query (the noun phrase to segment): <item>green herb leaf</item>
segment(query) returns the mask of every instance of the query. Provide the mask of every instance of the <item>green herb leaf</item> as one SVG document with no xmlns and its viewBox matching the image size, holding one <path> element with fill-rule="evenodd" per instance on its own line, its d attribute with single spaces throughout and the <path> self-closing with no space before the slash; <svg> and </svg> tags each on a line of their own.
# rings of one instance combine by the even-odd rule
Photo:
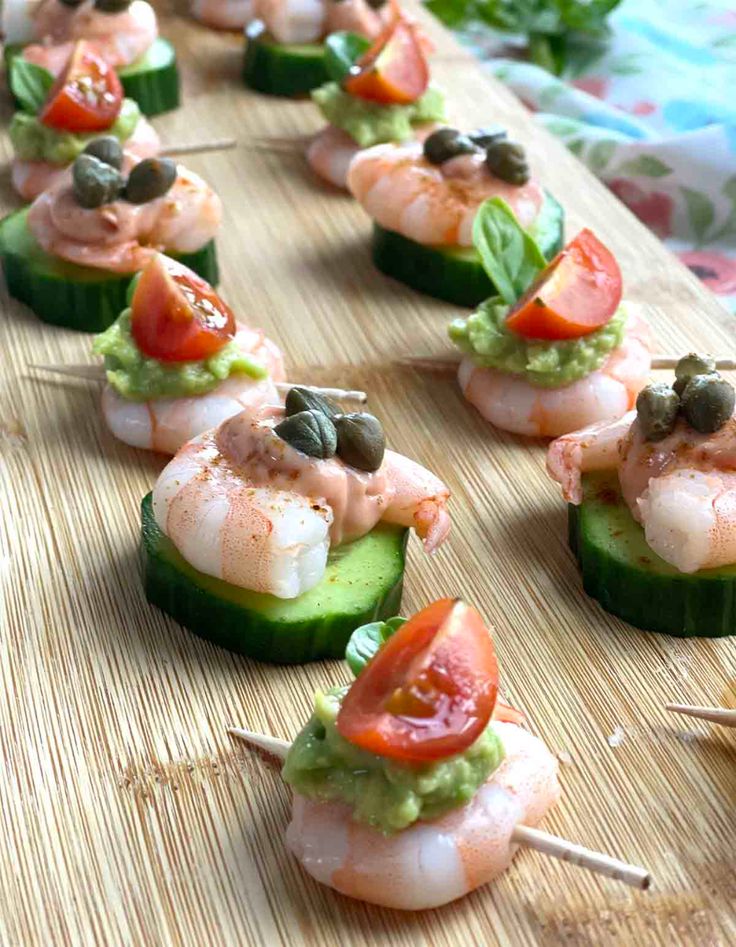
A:
<svg viewBox="0 0 736 947">
<path fill-rule="evenodd" d="M 354 64 L 371 46 L 371 42 L 363 36 L 347 31 L 339 31 L 329 35 L 325 41 L 325 52 L 324 57 L 325 67 L 332 80 L 339 83 L 349 74 Z"/>
<path fill-rule="evenodd" d="M 46 69 L 25 60 L 20 56 L 15 56 L 12 61 L 10 69 L 10 85 L 12 93 L 18 101 L 22 110 L 35 115 L 39 112 L 45 103 L 49 92 L 54 82 L 54 78 Z"/>
<path fill-rule="evenodd" d="M 350 668 L 357 677 L 389 638 L 405 623 L 407 619 L 397 616 L 385 622 L 378 621 L 361 626 L 352 633 L 347 646 L 345 657 Z"/>
<path fill-rule="evenodd" d="M 477 212 L 473 227 L 473 242 L 481 257 L 483 267 L 506 304 L 513 305 L 526 290 L 546 265 L 545 257 L 536 242 L 520 225 L 510 207 L 501 198 L 491 198 L 483 203 Z"/>
</svg>

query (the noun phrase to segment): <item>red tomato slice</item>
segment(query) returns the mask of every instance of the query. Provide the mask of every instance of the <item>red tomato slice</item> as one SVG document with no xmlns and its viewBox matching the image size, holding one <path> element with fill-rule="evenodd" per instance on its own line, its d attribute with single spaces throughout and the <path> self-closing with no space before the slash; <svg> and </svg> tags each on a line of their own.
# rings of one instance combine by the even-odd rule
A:
<svg viewBox="0 0 736 947">
<path fill-rule="evenodd" d="M 506 325 L 512 331 L 527 338 L 547 340 L 561 340 L 581 337 L 593 332 L 608 322 L 620 303 L 622 295 L 622 275 L 615 257 L 589 229 L 583 229 L 552 261 L 512 309 L 507 318 Z"/>
<path fill-rule="evenodd" d="M 417 100 L 427 89 L 429 82 L 429 69 L 425 55 L 413 24 L 399 17 L 379 36 L 373 45 L 358 61 L 352 73 L 344 82 L 344 88 L 350 94 L 363 99 L 384 104 L 408 104 Z"/>
<path fill-rule="evenodd" d="M 78 132 L 93 132 L 106 130 L 113 124 L 119 114 L 123 97 L 122 85 L 115 71 L 83 41 L 77 41 L 66 66 L 55 82 L 39 117 L 41 122 L 46 126 L 63 131 Z"/>
<path fill-rule="evenodd" d="M 496 701 L 498 686 L 498 668 L 492 639 L 477 610 L 459 600 L 443 599 L 417 613 L 391 637 L 358 677 L 344 698 L 337 720 L 337 731 L 353 744 L 384 757 L 417 762 L 441 759 L 460 753 L 473 743 L 488 724 Z"/>
<path fill-rule="evenodd" d="M 138 347 L 144 355 L 165 362 L 179 362 L 201 360 L 215 354 L 234 337 L 236 326 L 233 313 L 210 285 L 185 266 L 159 253 L 141 273 L 132 298 L 131 332 Z"/>
</svg>

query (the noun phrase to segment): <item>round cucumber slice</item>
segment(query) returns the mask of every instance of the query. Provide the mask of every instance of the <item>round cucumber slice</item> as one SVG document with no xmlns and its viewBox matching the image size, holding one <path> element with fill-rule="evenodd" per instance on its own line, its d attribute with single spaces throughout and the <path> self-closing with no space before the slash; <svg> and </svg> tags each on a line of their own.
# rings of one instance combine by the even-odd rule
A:
<svg viewBox="0 0 736 947">
<path fill-rule="evenodd" d="M 0 220 L 0 257 L 9 294 L 27 305 L 44 322 L 84 332 L 100 332 L 109 326 L 126 306 L 126 294 L 132 275 L 123 275 L 89 267 L 83 267 L 51 256 L 42 249 L 30 232 L 27 225 L 28 208 L 24 208 Z M 218 283 L 218 270 L 215 245 L 213 240 L 198 251 L 175 257 L 213 285 Z"/>
<path fill-rule="evenodd" d="M 736 565 L 689 574 L 683 574 L 657 556 L 647 544 L 642 527 L 636 523 L 622 497 L 616 473 L 606 472 L 585 475 L 583 479 L 584 497 L 581 506 L 569 506 L 569 542 L 579 564 L 586 593 L 600 602 L 604 609 L 642 630 L 668 634 L 679 637 L 720 637 L 736 634 Z"/>
<path fill-rule="evenodd" d="M 461 306 L 474 307 L 497 292 L 483 267 L 479 255 L 473 247 L 444 247 L 423 245 L 374 223 L 372 247 L 373 262 L 380 271 L 427 295 Z M 551 194 L 547 194 L 539 216 L 529 231 L 539 245 L 547 260 L 551 259 L 563 247 L 564 210 Z"/>
<path fill-rule="evenodd" d="M 330 80 L 325 64 L 324 46 L 320 44 L 279 44 L 270 39 L 264 23 L 255 19 L 245 28 L 246 42 L 243 76 L 246 85 L 257 91 L 277 96 L 294 97 L 306 95 L 314 89 Z"/>
<path fill-rule="evenodd" d="M 240 588 L 203 574 L 189 565 L 159 528 L 154 518 L 151 497 L 149 493 L 142 502 L 142 550 L 144 583 L 147 599 L 195 634 L 229 650 L 272 663 L 295 664 L 325 658 L 342 658 L 352 631 L 364 624 L 396 615 L 400 607 L 408 530 L 401 527 L 381 523 L 365 536 L 330 553 L 325 575 L 318 585 L 297 599 L 286 600 Z"/>
</svg>

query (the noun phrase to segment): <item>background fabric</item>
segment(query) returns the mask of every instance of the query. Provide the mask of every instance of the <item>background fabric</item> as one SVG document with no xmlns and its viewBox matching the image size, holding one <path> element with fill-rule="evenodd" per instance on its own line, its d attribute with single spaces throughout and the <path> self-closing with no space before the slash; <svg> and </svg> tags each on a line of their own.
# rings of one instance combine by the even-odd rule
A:
<svg viewBox="0 0 736 947">
<path fill-rule="evenodd" d="M 556 135 L 638 215 L 718 295 L 729 310 L 736 313 L 736 4 L 712 0 L 626 0 L 610 15 L 611 37 L 604 47 L 582 50 L 572 59 L 562 81 L 536 66 L 516 60 L 508 39 L 483 26 L 458 31 L 463 42 L 538 115 L 539 120 Z"/>
</svg>

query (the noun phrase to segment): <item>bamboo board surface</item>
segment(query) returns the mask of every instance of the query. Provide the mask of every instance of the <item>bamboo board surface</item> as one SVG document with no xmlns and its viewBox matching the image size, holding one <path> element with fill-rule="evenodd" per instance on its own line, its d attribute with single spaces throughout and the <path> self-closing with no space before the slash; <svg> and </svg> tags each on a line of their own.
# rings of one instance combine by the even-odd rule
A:
<svg viewBox="0 0 736 947">
<path fill-rule="evenodd" d="M 733 838 L 736 773 L 733 733 L 665 714 L 665 702 L 716 703 L 734 674 L 734 641 L 682 641 L 636 632 L 585 598 L 566 540 L 566 514 L 557 489 L 545 476 L 543 445 L 494 432 L 464 403 L 453 380 L 423 376 L 391 364 L 396 355 L 447 351 L 444 329 L 454 310 L 392 283 L 373 270 L 367 251 L 368 221 L 354 202 L 314 183 L 299 156 L 267 154 L 247 147 L 249 136 L 309 133 L 320 125 L 313 106 L 250 94 L 239 84 L 240 40 L 211 33 L 174 16 L 163 19 L 163 32 L 176 43 L 184 76 L 184 108 L 154 121 L 166 141 L 190 141 L 235 134 L 242 145 L 235 151 L 187 159 L 225 198 L 225 224 L 219 244 L 224 294 L 239 316 L 264 327 L 287 351 L 293 379 L 366 388 L 394 447 L 435 470 L 454 490 L 452 538 L 431 562 L 412 541 L 404 610 L 407 614 L 439 595 L 464 594 L 495 626 L 504 690 L 554 752 L 562 754 L 563 798 L 543 828 L 649 867 L 656 884 L 641 894 L 525 851 L 499 881 L 444 909 L 413 916 L 371 908 L 321 887 L 303 874 L 283 845 L 289 799 L 276 771 L 225 735 L 230 724 L 291 738 L 306 719 L 314 689 L 349 679 L 346 667 L 336 662 L 299 668 L 262 667 L 203 643 L 146 605 L 137 567 L 138 507 L 164 460 L 124 447 L 104 429 L 93 384 L 29 378 L 29 363 L 72 363 L 88 359 L 88 338 L 47 327 L 3 296 L 0 329 L 3 384 L 0 396 L 2 620 L 0 941 L 4 945 L 112 944 L 498 945 L 721 945 L 736 941 Z M 593 226 L 622 261 L 629 298 L 659 306 L 654 322 L 661 353 L 697 348 L 733 355 L 735 322 L 699 284 L 564 148 L 539 129 L 507 91 L 487 78 L 449 36 L 427 18 L 438 46 L 434 74 L 449 92 L 450 114 L 460 126 L 503 121 L 529 146 L 533 167 L 568 210 L 568 234 L 584 223 Z M 3 214 L 15 206 L 5 174 L 0 193 Z"/>
</svg>

